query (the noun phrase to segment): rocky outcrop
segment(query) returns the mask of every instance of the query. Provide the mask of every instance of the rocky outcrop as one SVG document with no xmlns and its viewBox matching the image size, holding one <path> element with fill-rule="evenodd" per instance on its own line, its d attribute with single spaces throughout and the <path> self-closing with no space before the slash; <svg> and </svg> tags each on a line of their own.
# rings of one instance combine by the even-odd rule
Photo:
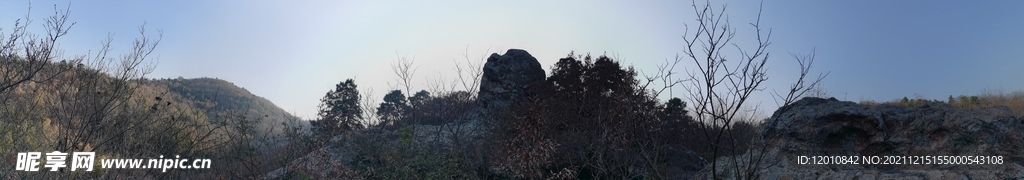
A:
<svg viewBox="0 0 1024 180">
<path fill-rule="evenodd" d="M 516 102 L 524 100 L 535 93 L 532 88 L 545 81 L 545 73 L 537 60 L 524 50 L 510 49 L 504 55 L 492 54 L 483 67 L 483 75 L 478 96 L 476 101 L 477 105 L 454 121 L 443 121 L 449 123 L 438 125 L 411 125 L 413 136 L 402 135 L 409 132 L 393 131 L 378 127 L 373 127 L 365 130 L 350 132 L 333 138 L 322 148 L 290 163 L 285 167 L 276 170 L 267 174 L 264 179 L 298 179 L 305 178 L 320 179 L 324 178 L 353 179 L 361 178 L 353 168 L 356 160 L 352 157 L 362 153 L 378 150 L 362 145 L 373 144 L 382 147 L 395 147 L 404 146 L 427 147 L 442 149 L 456 147 L 470 150 L 481 145 L 482 140 L 489 129 L 485 119 L 493 118 L 495 111 L 499 113 Z M 662 160 L 671 166 L 664 171 L 669 179 L 688 179 L 708 163 L 694 152 L 681 146 L 666 146 L 666 158 Z M 401 137 L 412 137 L 416 139 L 403 141 Z"/>
<path fill-rule="evenodd" d="M 304 156 L 292 161 L 283 167 L 267 173 L 262 179 L 322 179 L 326 178 L 347 179 L 362 179 L 357 171 L 352 168 L 353 156 L 356 150 L 355 144 L 352 140 L 367 140 L 359 138 L 369 138 L 365 130 L 361 132 L 350 132 L 345 135 L 335 137 L 330 140 L 327 146 L 316 150 Z"/>
<path fill-rule="evenodd" d="M 489 109 L 501 108 L 515 101 L 521 100 L 526 97 L 526 92 L 530 87 L 542 82 L 545 80 L 545 73 L 537 59 L 532 56 L 526 51 L 518 49 L 509 49 L 504 55 L 492 54 L 484 65 L 483 70 L 483 75 L 479 91 L 477 102 L 482 108 Z"/>
<path fill-rule="evenodd" d="M 736 168 L 747 169 L 748 165 L 757 164 L 753 174 L 762 179 L 1020 179 L 1024 177 L 1024 119 L 1014 116 L 1007 107 L 979 108 L 954 108 L 945 103 L 935 102 L 917 107 L 908 107 L 888 105 L 869 106 L 833 99 L 805 98 L 791 105 L 781 108 L 757 131 L 752 150 L 734 160 L 729 156 L 718 160 L 719 178 L 728 179 L 739 179 L 734 176 Z M 952 159 L 938 156 L 973 156 L 968 165 L 941 163 Z M 844 157 L 854 157 L 838 162 L 826 157 L 826 161 L 800 158 L 813 156 Z M 711 166 L 700 171 L 699 177 L 711 178 Z M 750 163 L 749 159 L 756 159 L 764 156 L 762 163 Z M 865 156 L 872 162 L 877 162 L 882 164 L 867 163 Z M 977 161 L 980 155 L 986 162 Z M 762 151 L 757 147 L 767 147 Z M 957 161 L 962 158 L 952 158 Z"/>
<path fill-rule="evenodd" d="M 527 97 L 527 89 L 545 80 L 545 73 L 537 59 L 524 50 L 516 49 L 509 49 L 504 55 L 492 54 L 484 65 L 482 78 L 476 103 L 477 107 L 473 108 L 451 123 L 438 125 L 413 125 L 414 135 L 416 139 L 410 142 L 414 143 L 445 146 L 438 148 L 461 146 L 473 147 L 487 130 L 483 122 L 487 117 L 489 112 L 499 111 L 513 103 L 522 100 Z M 291 162 L 287 166 L 268 173 L 264 179 L 289 179 L 299 177 L 342 177 L 346 179 L 358 177 L 356 172 L 351 168 L 353 163 L 352 156 L 361 150 L 358 144 L 368 144 L 359 141 L 376 140 L 388 146 L 397 147 L 400 142 L 398 133 L 378 127 L 374 127 L 363 131 L 351 132 L 332 138 L 326 146 L 297 160 Z"/>
<path fill-rule="evenodd" d="M 518 49 L 508 49 L 505 54 L 501 55 L 494 53 L 490 55 L 483 67 L 483 72 L 476 101 L 477 106 L 472 108 L 454 122 L 459 124 L 465 126 L 467 130 L 464 137 L 457 137 L 471 141 L 479 140 L 488 129 L 489 126 L 485 120 L 494 118 L 489 116 L 495 112 L 501 112 L 510 105 L 518 101 L 525 100 L 531 93 L 531 88 L 537 86 L 545 81 L 545 73 L 537 59 L 524 50 Z"/>
</svg>

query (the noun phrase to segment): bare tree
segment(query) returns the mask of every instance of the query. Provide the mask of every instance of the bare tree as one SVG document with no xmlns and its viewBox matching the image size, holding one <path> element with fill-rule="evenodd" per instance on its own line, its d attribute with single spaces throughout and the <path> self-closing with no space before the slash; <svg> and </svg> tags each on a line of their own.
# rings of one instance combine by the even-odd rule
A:
<svg viewBox="0 0 1024 180">
<path fill-rule="evenodd" d="M 363 93 L 360 97 L 360 103 L 361 101 L 360 108 L 364 109 L 362 111 L 363 115 L 360 123 L 365 127 L 369 127 L 373 124 L 379 123 L 381 121 L 377 118 L 376 113 L 377 101 L 373 99 L 374 95 L 373 87 L 369 87 L 364 89 L 362 92 Z"/>
<path fill-rule="evenodd" d="M 453 58 L 453 62 L 455 63 L 455 70 L 457 74 L 457 77 L 464 90 L 474 95 L 478 92 L 479 84 L 483 74 L 483 64 L 487 58 L 487 53 L 485 53 L 478 58 L 472 60 L 469 56 L 469 47 L 467 44 L 466 50 L 463 52 L 464 64 L 460 64 L 458 61 Z M 488 48 L 486 52 L 490 52 L 490 48 Z"/>
<path fill-rule="evenodd" d="M 397 61 L 392 64 L 392 69 L 395 74 L 398 78 L 397 86 L 404 87 L 406 93 L 412 92 L 411 87 L 412 79 L 415 73 L 419 66 L 414 66 L 414 62 L 406 56 L 398 56 L 396 51 Z"/>
<path fill-rule="evenodd" d="M 57 40 L 64 36 L 76 23 L 72 22 L 68 23 L 70 6 L 63 11 L 58 10 L 54 4 L 54 14 L 46 19 L 43 25 L 48 35 L 40 39 L 36 34 L 31 34 L 25 29 L 33 22 L 29 15 L 25 15 L 24 24 L 20 19 L 15 21 L 12 32 L 6 36 L 0 34 L 0 61 L 0 75 L 0 92 L 4 92 L 16 86 L 29 81 L 35 81 L 39 82 L 51 79 L 61 73 L 48 73 L 50 76 L 38 77 L 36 76 L 45 69 L 57 58 L 63 54 L 62 50 L 54 49 L 57 44 Z M 61 63 L 73 65 L 81 62 L 82 58 L 74 58 L 76 59 L 65 60 Z M 72 66 L 64 66 L 56 71 L 60 72 L 67 71 Z"/>
<path fill-rule="evenodd" d="M 68 23 L 69 8 L 61 12 L 54 6 L 55 13 L 46 19 L 44 26 L 47 31 L 47 36 L 41 38 L 37 35 L 27 31 L 28 26 L 32 23 L 31 17 L 27 14 L 24 19 L 15 20 L 12 32 L 6 35 L 0 33 L 0 79 L 0 133 L 0 148 L 0 153 L 7 154 L 12 154 L 19 150 L 35 148 L 43 148 L 47 142 L 47 130 L 52 130 L 53 126 L 36 110 L 46 108 L 42 97 L 28 97 L 19 92 L 18 88 L 22 88 L 26 91 L 37 92 L 43 89 L 41 84 L 71 69 L 74 64 L 79 64 L 83 58 L 79 57 L 63 61 L 61 66 L 56 67 L 52 65 L 54 60 L 60 58 L 62 51 L 55 49 L 58 40 L 66 34 L 75 23 Z M 9 178 L 13 179 L 22 175 L 5 170 L 0 172 L 0 178 Z M 5 160 L 0 160 L 6 164 L 15 163 Z M 19 102 L 36 102 L 15 104 Z"/>
<path fill-rule="evenodd" d="M 429 78 L 426 83 L 427 89 L 431 92 L 437 94 L 443 94 L 447 93 L 454 92 L 458 84 L 458 79 L 452 79 L 450 82 L 439 72 L 437 76 L 433 78 Z"/>
<path fill-rule="evenodd" d="M 790 53 L 793 58 L 798 62 L 800 69 L 800 74 L 797 80 L 784 95 L 774 91 L 774 95 L 777 101 L 781 100 L 780 107 L 784 106 L 796 101 L 799 98 L 809 95 L 817 97 L 827 96 L 828 92 L 821 87 L 821 80 L 829 74 L 827 73 L 823 74 L 819 74 L 817 78 L 808 83 L 810 71 L 809 71 L 813 64 L 816 53 L 817 52 L 813 49 L 806 55 L 799 55 L 794 53 Z"/>
<path fill-rule="evenodd" d="M 725 12 L 727 6 L 722 6 L 720 10 L 713 9 L 709 1 L 699 7 L 695 1 L 692 6 L 697 18 L 697 26 L 687 25 L 685 39 L 684 58 L 691 60 L 697 65 L 695 70 L 688 72 L 689 83 L 685 86 L 693 108 L 694 118 L 700 123 L 704 141 L 712 147 L 711 171 L 713 179 L 718 179 L 721 173 L 737 178 L 748 179 L 758 179 L 756 172 L 764 167 L 765 152 L 761 150 L 759 155 L 752 155 L 743 160 L 739 155 L 742 144 L 738 144 L 730 130 L 734 123 L 745 117 L 753 117 L 745 108 L 750 102 L 750 97 L 756 92 L 763 90 L 762 83 L 768 80 L 767 63 L 770 58 L 766 48 L 770 45 L 771 30 L 764 31 L 760 25 L 761 12 L 760 8 L 757 20 L 749 24 L 755 29 L 756 46 L 744 48 L 732 41 L 736 31 L 730 24 Z M 821 75 L 807 85 L 805 78 L 813 62 L 813 54 L 797 58 L 801 68 L 801 76 L 784 97 L 780 95 L 783 108 L 801 97 L 823 79 L 826 75 Z M 719 167 L 718 158 L 723 155 L 729 155 L 732 167 Z M 738 58 L 727 57 L 739 54 Z M 722 130 L 714 130 L 721 126 Z"/>
<path fill-rule="evenodd" d="M 140 86 L 138 81 L 153 70 L 154 66 L 143 66 L 150 54 L 154 51 L 160 40 L 147 37 L 145 33 L 145 25 L 139 26 L 139 32 L 143 38 L 136 39 L 131 52 L 123 55 L 118 59 L 107 57 L 113 37 L 109 36 L 103 43 L 103 47 L 95 57 L 87 62 L 93 70 L 79 70 L 73 71 L 75 77 L 68 79 L 67 85 L 55 85 L 61 100 L 56 102 L 65 103 L 54 107 L 53 112 L 57 112 L 55 120 L 64 127 L 62 132 L 58 137 L 58 149 L 67 151 L 83 149 L 84 142 L 97 138 L 108 138 L 105 129 L 117 128 L 124 131 L 134 128 L 148 125 L 152 119 L 144 119 L 130 120 L 126 117 L 118 117 L 118 108 L 129 104 Z M 124 126 L 109 126 L 121 120 L 132 121 Z M 93 145 L 98 148 L 103 146 L 105 141 Z"/>
<path fill-rule="evenodd" d="M 23 25 L 19 19 L 15 24 L 13 32 L 6 36 L 0 35 L 0 90 L 3 105 L 0 111 L 0 131 L 14 133 L 8 137 L 16 142 L 10 150 L 45 149 L 67 152 L 82 151 L 103 151 L 113 155 L 142 157 L 151 155 L 152 151 L 194 149 L 197 144 L 187 142 L 157 143 L 153 140 L 175 140 L 167 137 L 192 137 L 192 133 L 205 130 L 188 124 L 196 121 L 159 121 L 173 113 L 156 110 L 166 108 L 171 104 L 152 103 L 152 96 L 139 96 L 145 76 L 154 69 L 150 56 L 162 39 L 162 32 L 155 38 L 147 35 L 145 25 L 138 27 L 141 38 L 137 38 L 129 51 L 118 57 L 108 57 L 114 36 L 110 36 L 101 43 L 101 48 L 93 58 L 86 60 L 87 55 L 64 59 L 62 50 L 57 49 L 58 40 L 65 35 L 75 23 L 68 21 L 70 6 L 62 11 L 54 7 L 55 14 L 46 19 L 44 26 L 47 35 L 42 38 L 25 30 L 32 21 L 27 15 Z M 77 173 L 44 174 L 18 173 L 15 177 L 24 175 L 43 178 L 78 177 L 89 174 Z M 99 176 L 111 177 L 108 171 Z M 156 129 L 164 130 L 161 132 L 151 132 Z M 30 131 L 23 128 L 37 128 Z M 123 172 L 129 175 L 136 172 Z M 14 102 L 6 101 L 15 98 Z"/>
<path fill-rule="evenodd" d="M 671 61 L 666 59 L 664 63 L 658 65 L 656 71 L 652 74 L 642 73 L 642 69 L 640 74 L 643 74 L 645 82 L 639 87 L 642 89 L 649 90 L 653 97 L 658 97 L 666 90 L 670 93 L 669 97 L 675 97 L 672 88 L 683 83 L 687 81 L 686 79 L 675 79 L 672 75 L 676 75 L 677 71 L 675 69 L 680 62 L 682 62 L 683 58 L 681 58 L 677 55 L 675 59 Z M 660 82 L 661 86 L 662 85 L 660 89 L 656 89 L 653 85 Z"/>
</svg>

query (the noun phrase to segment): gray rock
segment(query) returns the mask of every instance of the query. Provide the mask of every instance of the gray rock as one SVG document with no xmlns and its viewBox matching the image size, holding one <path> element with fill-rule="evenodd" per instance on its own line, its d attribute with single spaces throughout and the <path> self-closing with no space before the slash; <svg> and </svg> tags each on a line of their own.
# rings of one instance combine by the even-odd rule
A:
<svg viewBox="0 0 1024 180">
<path fill-rule="evenodd" d="M 545 80 L 545 73 L 538 61 L 526 51 L 518 49 L 509 49 L 504 55 L 492 54 L 484 65 L 483 70 L 483 75 L 480 86 L 477 102 L 483 108 L 488 109 L 503 108 L 515 101 L 521 100 L 526 97 L 526 91 L 532 86 Z"/>
<path fill-rule="evenodd" d="M 765 157 L 764 162 L 753 168 L 760 179 L 1019 179 L 1024 178 L 1024 123 L 1005 107 L 981 108 L 955 108 L 943 103 L 935 102 L 918 107 L 907 107 L 888 105 L 869 106 L 833 99 L 805 98 L 791 105 L 781 108 L 757 131 L 752 150 L 732 161 L 732 157 L 721 158 L 717 161 L 719 169 L 719 179 L 740 179 L 733 175 L 736 169 L 747 169 L 752 164 L 747 161 L 751 157 Z M 885 161 L 885 156 L 907 157 L 936 156 L 999 156 L 1002 163 L 978 165 L 925 164 L 925 159 L 903 160 L 902 164 L 864 164 L 863 158 L 858 160 L 861 164 L 836 165 L 799 164 L 799 156 L 849 156 L 862 157 L 879 156 Z M 703 179 L 711 178 L 710 165 L 697 175 Z M 761 152 L 758 147 L 767 147 Z"/>
<path fill-rule="evenodd" d="M 525 50 L 517 49 L 508 49 L 504 55 L 500 55 L 496 53 L 492 54 L 487 60 L 483 67 L 483 73 L 476 101 L 477 106 L 472 108 L 455 122 L 471 127 L 468 132 L 465 138 L 471 141 L 481 139 L 483 135 L 491 126 L 485 119 L 493 119 L 494 113 L 499 113 L 515 102 L 525 100 L 531 93 L 530 89 L 545 81 L 546 75 L 539 62 Z"/>
</svg>

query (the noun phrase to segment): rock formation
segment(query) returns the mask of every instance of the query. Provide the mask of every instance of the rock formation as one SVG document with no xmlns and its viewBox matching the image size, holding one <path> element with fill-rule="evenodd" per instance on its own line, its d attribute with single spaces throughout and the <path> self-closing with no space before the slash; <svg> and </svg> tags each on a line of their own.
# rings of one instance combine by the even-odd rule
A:
<svg viewBox="0 0 1024 180">
<path fill-rule="evenodd" d="M 532 56 L 526 51 L 518 49 L 509 49 L 504 55 L 492 54 L 487 60 L 483 68 L 483 75 L 477 101 L 480 106 L 486 109 L 500 108 L 506 106 L 512 102 L 520 100 L 526 97 L 526 91 L 532 86 L 545 81 L 545 73 L 537 59 Z"/>
<path fill-rule="evenodd" d="M 868 106 L 834 99 L 805 98 L 793 104 L 779 109 L 758 131 L 751 151 L 738 157 L 741 170 L 752 164 L 746 161 L 749 157 L 766 157 L 754 173 L 761 179 L 1022 179 L 1024 175 L 1024 118 L 1015 117 L 1007 107 L 978 108 L 956 108 L 944 103 L 934 102 L 918 107 L 908 107 L 889 105 Z M 936 164 L 941 161 L 937 156 L 984 156 L 989 162 L 984 163 L 973 161 L 968 165 Z M 738 179 L 734 174 L 735 166 L 730 156 L 718 159 L 719 179 Z M 856 157 L 848 160 L 859 164 L 838 165 L 836 161 L 800 159 L 804 157 L 821 156 L 837 156 Z M 882 163 L 889 160 L 891 164 L 865 164 L 865 157 L 879 157 Z M 710 166 L 701 171 L 699 176 L 710 178 Z M 828 161 L 829 165 L 815 164 Z M 758 147 L 768 147 L 761 152 Z"/>
<path fill-rule="evenodd" d="M 475 107 L 464 114 L 458 120 L 437 126 L 429 125 L 414 125 L 415 140 L 410 142 L 445 146 L 440 148 L 458 147 L 470 149 L 474 146 L 479 146 L 481 140 L 488 130 L 484 119 L 488 119 L 489 113 L 503 110 L 518 101 L 524 100 L 533 94 L 532 87 L 545 82 L 545 73 L 539 62 L 526 51 L 517 49 L 509 49 L 504 55 L 492 54 L 483 67 L 483 75 Z M 331 139 L 325 147 L 296 160 L 283 167 L 267 174 L 266 179 L 286 179 L 306 176 L 317 177 L 330 177 L 348 179 L 356 179 L 361 178 L 353 168 L 353 156 L 360 151 L 371 151 L 375 150 L 358 146 L 369 141 L 378 141 L 384 147 L 400 147 L 399 133 L 381 128 L 372 127 L 366 130 L 349 132 Z M 668 177 L 675 179 L 686 179 L 702 168 L 707 162 L 692 151 L 680 146 L 667 147 L 667 160 L 671 167 L 666 170 Z M 460 127 L 464 130 L 452 131 L 432 131 L 436 129 L 452 129 Z"/>
<path fill-rule="evenodd" d="M 524 50 L 516 49 L 509 49 L 504 55 L 492 54 L 484 65 L 480 89 L 476 102 L 478 106 L 470 110 L 459 119 L 450 124 L 442 124 L 444 129 L 461 128 L 460 133 L 453 133 L 449 131 L 430 131 L 434 129 L 442 129 L 437 126 L 425 125 L 415 125 L 416 143 L 431 143 L 451 147 L 457 144 L 471 145 L 481 138 L 486 130 L 482 124 L 483 119 L 487 117 L 487 113 L 507 107 L 516 101 L 522 100 L 527 96 L 526 92 L 530 87 L 545 81 L 545 73 L 537 59 Z M 297 174 L 305 174 L 316 177 L 338 177 L 357 178 L 357 173 L 351 169 L 352 161 L 351 156 L 356 152 L 358 142 L 376 138 L 385 138 L 385 143 L 391 146 L 398 146 L 397 132 L 375 128 L 367 130 L 349 133 L 332 138 L 326 146 L 306 156 L 289 163 L 286 167 L 274 171 L 267 174 L 266 179 L 275 179 L 290 178 Z"/>
</svg>

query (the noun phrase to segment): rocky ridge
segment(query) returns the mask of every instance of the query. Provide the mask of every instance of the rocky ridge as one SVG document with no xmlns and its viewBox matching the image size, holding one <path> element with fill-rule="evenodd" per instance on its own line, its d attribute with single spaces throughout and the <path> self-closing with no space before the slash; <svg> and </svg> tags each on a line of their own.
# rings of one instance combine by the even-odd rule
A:
<svg viewBox="0 0 1024 180">
<path fill-rule="evenodd" d="M 739 179 L 733 167 L 753 167 L 745 160 L 751 157 L 766 157 L 753 173 L 759 179 L 1022 179 L 1024 175 L 1024 118 L 1015 117 L 1007 107 L 975 108 L 955 108 L 945 103 L 934 102 L 917 107 L 908 107 L 889 105 L 868 106 L 834 99 L 805 98 L 793 104 L 779 109 L 757 132 L 752 150 L 737 158 L 740 166 L 736 166 L 730 157 L 718 159 L 719 179 Z M 990 158 L 987 163 L 965 165 L 939 164 L 936 156 L 997 156 L 1001 161 Z M 837 165 L 835 161 L 827 165 L 815 164 L 807 159 L 801 164 L 800 156 L 840 156 L 855 157 L 856 164 Z M 902 160 L 901 164 L 865 164 L 862 157 L 880 157 L 883 163 L 886 157 L 912 157 L 889 160 Z M 711 179 L 710 166 L 701 171 L 698 176 Z M 762 151 L 755 147 L 767 147 Z"/>
<path fill-rule="evenodd" d="M 476 102 L 477 106 L 471 109 L 460 118 L 452 123 L 437 126 L 429 125 L 414 125 L 416 139 L 410 142 L 421 143 L 440 144 L 446 147 L 452 147 L 457 145 L 473 144 L 481 138 L 486 131 L 484 119 L 488 118 L 488 113 L 507 107 L 514 102 L 522 100 L 527 97 L 527 91 L 533 86 L 545 80 L 545 73 L 536 59 L 526 51 L 518 49 L 509 49 L 504 55 L 492 54 L 487 60 L 483 68 L 483 74 Z M 285 167 L 278 169 L 267 174 L 264 179 L 278 179 L 291 178 L 297 172 L 318 177 L 358 178 L 358 174 L 351 168 L 354 161 L 352 157 L 359 141 L 366 141 L 373 138 L 386 138 L 387 143 L 397 146 L 400 140 L 398 132 L 391 131 L 379 128 L 372 128 L 367 130 L 351 132 L 332 138 L 326 146 L 290 163 Z M 451 129 L 459 127 L 463 130 L 451 131 L 431 131 L 437 129 Z"/>
<path fill-rule="evenodd" d="M 295 178 L 297 174 L 313 177 L 334 177 L 346 179 L 361 179 L 360 174 L 352 168 L 355 161 L 352 157 L 365 148 L 357 147 L 369 141 L 383 142 L 382 147 L 396 147 L 409 142 L 437 148 L 472 148 L 479 145 L 485 136 L 489 126 L 486 119 L 493 119 L 494 113 L 503 110 L 513 103 L 524 100 L 531 96 L 544 96 L 536 94 L 534 87 L 545 81 L 545 73 L 536 59 L 526 51 L 518 49 L 509 49 L 504 55 L 492 54 L 484 65 L 483 74 L 475 106 L 454 122 L 438 125 L 413 125 L 414 140 L 403 142 L 400 132 L 375 127 L 360 131 L 355 131 L 334 137 L 322 148 L 291 162 L 287 166 L 268 173 L 263 179 L 284 179 Z M 669 161 L 672 167 L 667 170 L 667 177 L 687 179 L 704 167 L 707 162 L 694 152 L 681 146 L 677 147 L 668 147 Z M 436 129 L 447 129 L 442 131 Z"/>
</svg>

